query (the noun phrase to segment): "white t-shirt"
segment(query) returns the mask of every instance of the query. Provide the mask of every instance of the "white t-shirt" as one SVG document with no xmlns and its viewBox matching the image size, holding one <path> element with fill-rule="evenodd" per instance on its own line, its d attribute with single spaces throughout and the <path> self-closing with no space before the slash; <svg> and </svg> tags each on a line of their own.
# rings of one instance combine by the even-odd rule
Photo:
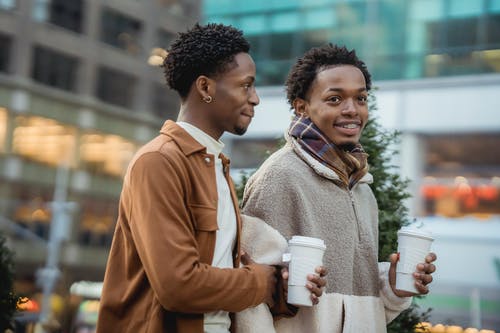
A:
<svg viewBox="0 0 500 333">
<path fill-rule="evenodd" d="M 233 258 L 232 254 L 236 239 L 237 226 L 236 215 L 230 192 L 229 186 L 224 175 L 222 161 L 218 157 L 225 145 L 220 141 L 216 140 L 198 128 L 186 122 L 176 122 L 185 130 L 197 141 L 202 145 L 206 147 L 208 154 L 213 154 L 215 162 L 215 173 L 218 197 L 217 216 L 217 221 L 219 229 L 217 231 L 215 248 L 212 266 L 222 268 L 233 268 Z M 228 333 L 231 323 L 228 312 L 224 311 L 215 311 L 217 312 L 206 313 L 204 317 L 204 329 L 205 333 Z"/>
</svg>

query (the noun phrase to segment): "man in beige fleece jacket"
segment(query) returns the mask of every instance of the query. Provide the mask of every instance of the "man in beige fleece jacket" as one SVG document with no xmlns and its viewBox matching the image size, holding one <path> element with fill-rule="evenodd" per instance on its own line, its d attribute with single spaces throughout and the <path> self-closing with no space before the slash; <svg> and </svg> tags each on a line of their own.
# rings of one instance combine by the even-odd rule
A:
<svg viewBox="0 0 500 333">
<path fill-rule="evenodd" d="M 368 184 L 372 183 L 372 176 L 368 173 L 367 156 L 359 142 L 362 131 L 368 120 L 367 98 L 371 85 L 371 77 L 364 63 L 357 58 L 355 52 L 342 47 L 328 45 L 323 47 L 311 49 L 292 67 L 286 83 L 288 100 L 295 114 L 286 136 L 287 144 L 267 159 L 246 185 L 243 202 L 243 213 L 263 220 L 275 229 L 287 240 L 294 235 L 317 237 L 325 240 L 327 247 L 324 257 L 324 263 L 329 272 L 326 292 L 318 306 L 311 308 L 301 308 L 295 318 L 279 320 L 275 325 L 278 332 L 322 332 L 335 333 L 386 332 L 386 324 L 411 304 L 411 298 L 413 294 L 395 289 L 395 269 L 398 255 L 392 255 L 390 263 L 378 263 L 378 212 L 376 200 Z M 415 285 L 420 294 L 426 294 L 435 268 L 436 255 L 431 253 L 414 270 Z"/>
</svg>

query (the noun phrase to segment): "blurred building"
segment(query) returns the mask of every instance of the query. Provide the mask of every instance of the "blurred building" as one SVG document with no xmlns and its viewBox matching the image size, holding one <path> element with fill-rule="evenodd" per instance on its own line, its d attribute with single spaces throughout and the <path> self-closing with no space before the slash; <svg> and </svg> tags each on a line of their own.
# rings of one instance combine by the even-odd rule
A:
<svg viewBox="0 0 500 333">
<path fill-rule="evenodd" d="M 162 70 L 147 63 L 154 63 L 155 48 L 167 46 L 176 33 L 193 24 L 200 16 L 200 0 L 155 0 L 147 1 L 125 0 L 0 0 L 0 227 L 8 230 L 15 255 L 18 280 L 33 280 L 34 271 L 46 263 L 46 243 L 53 214 L 50 204 L 54 196 L 54 185 L 58 167 L 68 165 L 70 170 L 67 190 L 67 200 L 76 204 L 71 214 L 71 225 L 67 227 L 69 240 L 61 252 L 62 285 L 68 287 L 71 282 L 82 279 L 101 280 L 116 218 L 118 201 L 123 175 L 129 161 L 139 146 L 157 134 L 165 119 L 176 118 L 178 110 L 178 96 L 165 88 Z"/>
<path fill-rule="evenodd" d="M 373 76 L 378 109 L 374 114 L 386 128 L 401 131 L 401 144 L 394 150 L 400 154 L 394 159 L 404 177 L 411 179 L 410 190 L 413 197 L 409 202 L 410 212 L 436 234 L 435 250 L 440 254 L 433 293 L 421 301 L 434 308 L 432 317 L 436 320 L 500 329 L 500 186 L 500 0 L 287 0 L 255 0 L 251 1 L 205 0 L 204 5 L 204 21 L 231 24 L 243 30 L 252 45 L 251 53 L 257 65 L 257 82 L 261 103 L 246 135 L 242 137 L 228 136 L 224 139 L 234 168 L 254 169 L 266 158 L 267 151 L 275 149 L 289 123 L 291 113 L 286 101 L 283 85 L 290 66 L 309 48 L 330 42 L 345 45 L 356 50 L 361 59 L 365 60 Z"/>
</svg>

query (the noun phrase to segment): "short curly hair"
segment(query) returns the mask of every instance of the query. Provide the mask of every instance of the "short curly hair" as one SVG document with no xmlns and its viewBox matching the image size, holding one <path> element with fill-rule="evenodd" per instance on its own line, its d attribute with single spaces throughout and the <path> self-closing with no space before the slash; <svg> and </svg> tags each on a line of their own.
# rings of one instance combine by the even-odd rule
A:
<svg viewBox="0 0 500 333">
<path fill-rule="evenodd" d="M 167 84 L 172 89 L 177 91 L 182 98 L 187 97 L 192 83 L 201 75 L 212 77 L 223 73 L 230 68 L 236 54 L 243 52 L 248 53 L 250 49 L 250 45 L 247 40 L 243 37 L 243 32 L 231 26 L 227 25 L 211 23 L 204 25 L 196 24 L 192 28 L 183 33 L 179 33 L 177 38 L 171 45 L 167 51 L 168 53 L 163 63 L 164 73 Z"/>
<path fill-rule="evenodd" d="M 292 109 L 293 103 L 297 98 L 305 99 L 308 92 L 318 73 L 332 66 L 339 65 L 352 65 L 360 69 L 365 79 L 367 91 L 371 89 L 371 76 L 365 64 L 356 55 L 355 50 L 350 51 L 344 46 L 332 45 L 331 43 L 320 47 L 316 47 L 309 50 L 294 64 L 289 73 L 285 84 L 287 95 L 287 99 Z"/>
</svg>

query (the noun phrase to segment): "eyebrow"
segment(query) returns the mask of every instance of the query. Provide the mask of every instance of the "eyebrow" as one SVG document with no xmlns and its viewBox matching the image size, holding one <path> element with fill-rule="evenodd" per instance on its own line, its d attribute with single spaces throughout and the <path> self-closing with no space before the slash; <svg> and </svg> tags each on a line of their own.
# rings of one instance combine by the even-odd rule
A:
<svg viewBox="0 0 500 333">
<path fill-rule="evenodd" d="M 327 91 L 344 92 L 345 90 L 346 89 L 338 88 L 330 88 L 328 89 L 327 90 Z M 356 90 L 359 92 L 362 92 L 369 91 L 365 88 L 367 87 L 363 87 Z"/>
</svg>

